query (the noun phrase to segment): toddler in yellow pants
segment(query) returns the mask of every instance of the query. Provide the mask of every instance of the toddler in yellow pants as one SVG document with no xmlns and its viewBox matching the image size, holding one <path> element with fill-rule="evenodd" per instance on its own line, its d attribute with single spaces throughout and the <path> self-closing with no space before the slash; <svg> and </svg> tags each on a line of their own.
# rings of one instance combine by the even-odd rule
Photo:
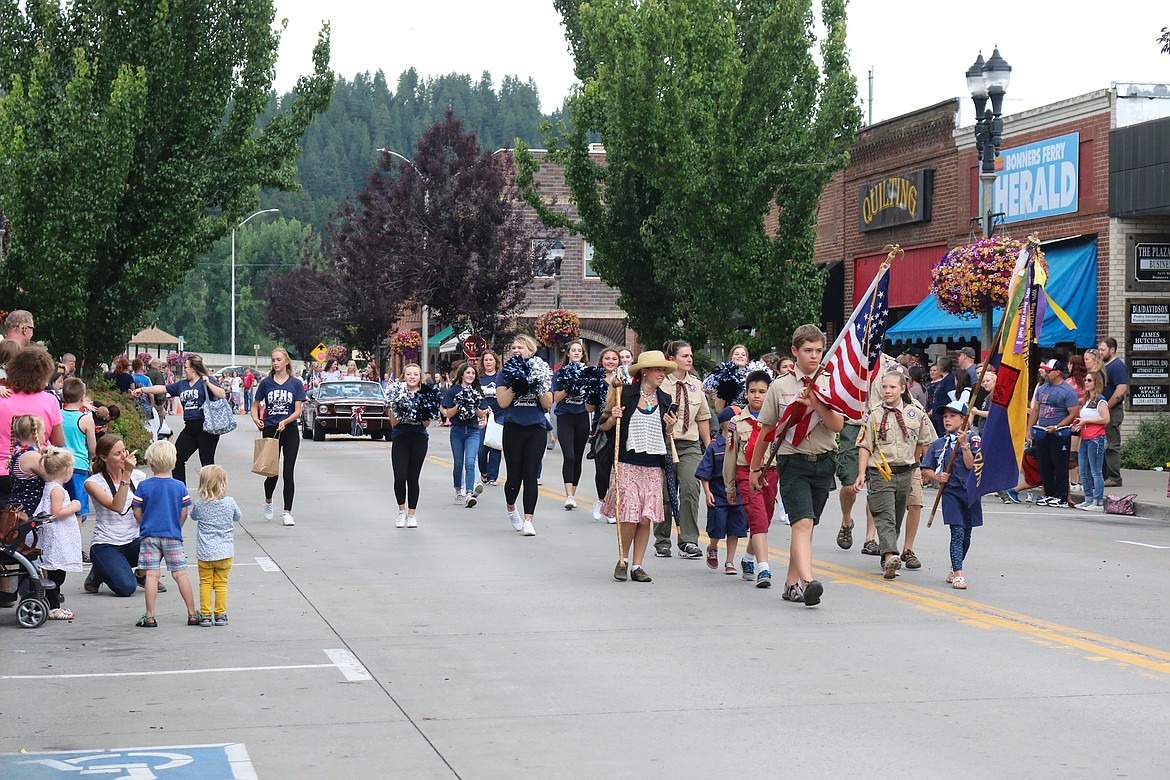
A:
<svg viewBox="0 0 1170 780">
<path fill-rule="evenodd" d="M 227 582 L 234 555 L 234 527 L 242 518 L 242 513 L 235 500 L 227 495 L 228 486 L 226 473 L 221 466 L 209 465 L 201 468 L 198 492 L 199 499 L 191 509 L 191 518 L 197 522 L 197 556 L 200 579 L 200 626 L 225 626 L 228 622 L 227 609 Z"/>
</svg>

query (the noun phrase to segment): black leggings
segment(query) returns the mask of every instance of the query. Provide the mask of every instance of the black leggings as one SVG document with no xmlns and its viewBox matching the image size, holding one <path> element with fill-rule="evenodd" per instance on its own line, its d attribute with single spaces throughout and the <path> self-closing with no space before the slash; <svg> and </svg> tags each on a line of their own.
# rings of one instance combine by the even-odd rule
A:
<svg viewBox="0 0 1170 780">
<path fill-rule="evenodd" d="M 578 485 L 581 475 L 585 448 L 588 441 L 589 427 L 589 415 L 585 412 L 557 415 L 557 434 L 563 456 L 562 477 L 565 484 Z"/>
<path fill-rule="evenodd" d="M 547 431 L 543 425 L 518 426 L 505 423 L 503 427 L 503 454 L 507 470 L 507 477 L 504 492 L 507 505 L 514 506 L 523 482 L 523 511 L 526 516 L 535 513 L 539 487 L 538 483 L 540 468 L 547 445 Z"/>
<path fill-rule="evenodd" d="M 186 482 L 185 463 L 198 450 L 201 467 L 214 464 L 215 453 L 219 439 L 218 435 L 210 434 L 203 430 L 203 418 L 186 420 L 183 428 L 175 442 L 177 453 L 176 465 L 172 476 L 180 482 Z"/>
<path fill-rule="evenodd" d="M 613 459 L 614 451 L 612 441 L 612 432 L 607 437 L 607 444 L 596 452 L 594 457 L 595 471 L 595 482 L 597 499 L 604 501 L 609 491 L 613 466 Z"/>
<path fill-rule="evenodd" d="M 45 578 L 56 584 L 56 588 L 46 590 L 45 595 L 51 611 L 61 607 L 61 589 L 66 579 L 67 572 L 62 570 L 43 570 Z M 68 519 L 64 522 L 72 522 L 72 519 Z"/>
<path fill-rule="evenodd" d="M 411 510 L 416 509 L 420 493 L 419 479 L 428 448 L 428 439 L 425 434 L 414 432 L 405 432 L 392 439 L 392 464 L 394 476 L 394 489 L 398 506 L 406 505 Z"/>
<path fill-rule="evenodd" d="M 299 428 L 295 423 L 287 425 L 278 437 L 276 427 L 264 427 L 262 434 L 264 438 L 278 438 L 278 448 L 283 451 L 284 458 L 283 471 L 283 488 L 284 510 L 291 512 L 295 493 L 294 474 L 296 461 L 299 450 L 300 433 Z M 278 476 L 266 477 L 264 484 L 265 501 L 270 504 L 276 487 Z"/>
</svg>

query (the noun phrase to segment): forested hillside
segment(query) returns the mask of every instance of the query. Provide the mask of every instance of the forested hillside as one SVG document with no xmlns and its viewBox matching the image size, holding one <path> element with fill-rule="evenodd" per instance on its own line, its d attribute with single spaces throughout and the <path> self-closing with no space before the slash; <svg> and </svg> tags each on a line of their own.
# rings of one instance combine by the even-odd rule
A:
<svg viewBox="0 0 1170 780">
<path fill-rule="evenodd" d="M 381 147 L 412 157 L 416 140 L 426 128 L 443 119 L 449 105 L 486 150 L 513 146 L 516 137 L 536 147 L 543 143 L 537 128 L 544 119 L 559 120 L 559 109 L 542 115 L 536 82 L 508 75 L 497 88 L 486 70 L 476 82 L 464 73 L 422 78 L 413 67 L 403 72 L 392 90 L 382 72 L 337 79 L 329 109 L 317 117 L 304 135 L 298 165 L 299 192 L 262 191 L 259 208 L 279 208 L 281 213 L 257 217 L 237 234 L 237 350 L 251 355 L 253 344 L 261 344 L 262 355 L 273 343 L 261 330 L 263 318 L 257 307 L 269 274 L 286 272 L 296 264 L 299 244 L 316 241 L 322 227 L 341 202 L 363 188 Z M 208 255 L 201 257 L 182 285 L 154 315 L 162 329 L 184 337 L 192 348 L 212 352 L 228 352 L 229 340 L 231 237 L 220 241 Z M 292 97 L 273 95 L 268 115 Z"/>
</svg>

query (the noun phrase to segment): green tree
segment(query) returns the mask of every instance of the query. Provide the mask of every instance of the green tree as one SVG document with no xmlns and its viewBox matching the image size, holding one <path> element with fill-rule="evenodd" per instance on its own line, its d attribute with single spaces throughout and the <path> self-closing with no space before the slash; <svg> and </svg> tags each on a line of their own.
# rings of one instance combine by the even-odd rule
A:
<svg viewBox="0 0 1170 780">
<path fill-rule="evenodd" d="M 328 27 L 323 28 L 314 53 L 314 74 L 300 79 L 293 99 L 259 126 L 266 111 L 280 33 L 274 29 L 272 0 L 170 0 L 166 2 L 83 0 L 65 4 L 49 0 L 0 0 L 0 173 L 0 202 L 12 225 L 12 242 L 0 272 L 0 301 L 36 312 L 39 336 L 56 352 L 70 350 L 89 363 L 115 355 L 186 274 L 197 258 L 257 203 L 260 187 L 294 189 L 297 142 L 314 117 L 327 106 L 334 79 L 328 67 Z"/>
<path fill-rule="evenodd" d="M 699 343 L 729 334 L 732 313 L 739 311 L 767 342 L 785 343 L 795 323 L 818 320 L 824 278 L 811 264 L 816 205 L 826 181 L 844 165 L 861 116 L 845 53 L 845 0 L 822 2 L 823 38 L 816 40 L 811 0 L 694 0 L 685 4 L 659 0 L 553 0 L 564 19 L 582 87 L 566 103 L 568 119 L 547 142 L 551 160 L 562 165 L 579 217 L 571 220 L 534 188 L 537 159 L 518 141 L 519 183 L 545 223 L 582 232 L 594 247 L 593 265 L 604 280 L 618 289 L 631 326 L 648 345 L 681 336 Z M 589 156 L 588 143 L 598 133 L 606 149 L 603 163 Z M 778 231 L 770 236 L 763 222 L 773 204 L 778 204 Z"/>
</svg>

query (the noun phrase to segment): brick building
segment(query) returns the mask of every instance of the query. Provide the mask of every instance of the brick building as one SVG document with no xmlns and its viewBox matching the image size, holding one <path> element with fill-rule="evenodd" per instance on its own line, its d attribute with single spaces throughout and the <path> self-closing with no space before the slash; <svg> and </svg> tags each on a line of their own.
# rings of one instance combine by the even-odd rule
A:
<svg viewBox="0 0 1170 780">
<path fill-rule="evenodd" d="M 1170 118 L 1170 100 L 1159 85 L 1116 85 L 1004 118 L 1004 145 L 997 160 L 996 233 L 1019 239 L 1035 234 L 1042 240 L 1053 271 L 1048 293 L 1076 320 L 1076 331 L 1046 325 L 1040 341 L 1044 353 L 1065 357 L 1111 335 L 1122 343 L 1120 353 L 1131 365 L 1134 340 L 1152 359 L 1135 365 L 1149 375 L 1126 406 L 1138 412 L 1167 409 L 1168 363 L 1163 359 L 1170 332 Z M 979 164 L 972 127 L 958 127 L 959 102 L 956 98 L 860 130 L 850 164 L 831 179 L 821 200 L 814 259 L 831 270 L 825 306 L 825 327 L 834 331 L 858 302 L 886 254 L 882 247 L 898 243 L 907 253 L 890 271 L 891 349 L 896 352 L 915 344 L 934 354 L 979 342 L 979 321 L 958 319 L 938 310 L 929 291 L 931 266 L 949 249 L 981 236 Z M 1144 280 L 1136 279 L 1138 245 L 1145 254 Z M 1151 106 L 1155 90 L 1161 89 L 1161 102 Z M 1127 416 L 1126 429 L 1141 418 Z M 1119 192 L 1133 195 L 1123 204 Z"/>
</svg>

